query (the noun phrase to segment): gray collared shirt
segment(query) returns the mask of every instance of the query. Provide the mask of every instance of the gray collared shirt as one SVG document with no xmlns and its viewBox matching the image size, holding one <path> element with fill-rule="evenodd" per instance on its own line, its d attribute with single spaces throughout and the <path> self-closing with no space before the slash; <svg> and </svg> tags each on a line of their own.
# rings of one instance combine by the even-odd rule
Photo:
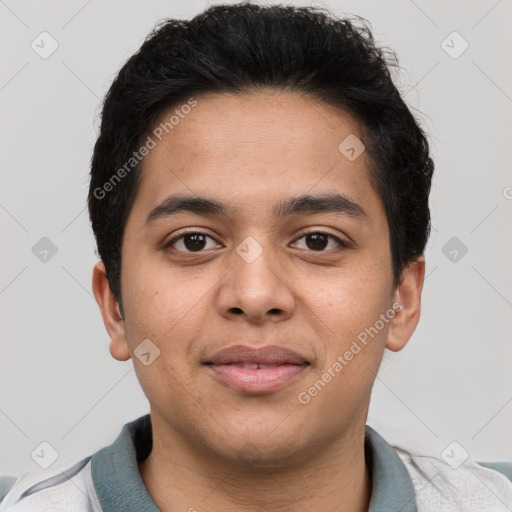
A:
<svg viewBox="0 0 512 512">
<path fill-rule="evenodd" d="M 372 480 L 371 499 L 368 512 L 453 512 L 457 511 L 486 512 L 510 512 L 512 508 L 512 463 L 493 463 L 479 464 L 469 460 L 456 469 L 437 457 L 414 453 L 387 443 L 377 432 L 367 425 L 365 429 L 365 458 Z M 124 425 L 118 437 L 114 442 L 52 477 L 32 486 L 24 492 L 18 490 L 16 484 L 0 503 L 0 512 L 135 512 L 155 512 L 159 510 L 149 494 L 140 475 L 138 463 L 148 456 L 152 448 L 152 430 L 150 414 L 148 414 Z M 2 484 L 12 483 L 12 479 Z"/>
<path fill-rule="evenodd" d="M 149 414 L 123 426 L 121 433 L 114 443 L 104 448 L 92 456 L 92 478 L 98 499 L 104 512 L 159 512 L 147 490 L 138 470 L 138 462 L 144 459 L 151 449 L 151 422 Z M 405 467 L 393 448 L 375 431 L 366 425 L 365 444 L 365 454 L 372 478 L 372 491 L 369 512 L 417 512 L 413 486 Z"/>
</svg>

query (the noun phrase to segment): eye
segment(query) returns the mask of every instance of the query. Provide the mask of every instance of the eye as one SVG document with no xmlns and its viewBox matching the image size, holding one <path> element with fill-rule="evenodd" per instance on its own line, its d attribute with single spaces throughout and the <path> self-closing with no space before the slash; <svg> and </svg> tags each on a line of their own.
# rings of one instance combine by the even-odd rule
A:
<svg viewBox="0 0 512 512">
<path fill-rule="evenodd" d="M 329 239 L 334 240 L 337 246 L 334 250 L 342 248 L 348 248 L 348 244 L 343 241 L 337 237 L 329 233 L 323 232 L 310 232 L 305 234 L 297 240 L 306 239 L 306 249 L 312 250 L 316 252 L 328 252 L 324 250 L 329 244 Z"/>
<path fill-rule="evenodd" d="M 175 251 L 188 253 L 201 252 L 205 249 L 215 248 L 215 245 L 207 248 L 207 239 L 215 241 L 212 237 L 203 232 L 191 231 L 182 234 L 174 238 L 165 245 L 165 249 L 172 247 Z M 329 233 L 316 231 L 307 233 L 298 238 L 297 240 L 306 239 L 306 245 L 305 249 L 317 252 L 328 252 L 325 250 L 329 245 L 329 239 L 335 242 L 334 250 L 342 248 L 349 248 L 348 243 Z"/>
<path fill-rule="evenodd" d="M 213 247 L 205 247 L 207 244 L 207 239 L 214 240 L 213 238 L 201 232 L 187 232 L 173 239 L 165 245 L 165 248 L 169 248 L 175 246 L 177 246 L 173 248 L 179 252 L 200 252 L 206 248 L 215 248 Z"/>
</svg>

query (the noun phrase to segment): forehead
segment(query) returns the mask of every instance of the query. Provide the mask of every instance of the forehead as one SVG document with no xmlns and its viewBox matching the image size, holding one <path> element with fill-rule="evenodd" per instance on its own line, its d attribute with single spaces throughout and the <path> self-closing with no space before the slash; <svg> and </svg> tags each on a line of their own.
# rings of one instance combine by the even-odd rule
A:
<svg viewBox="0 0 512 512">
<path fill-rule="evenodd" d="M 177 104 L 162 114 L 150 135 L 155 142 L 154 148 L 143 158 L 141 183 L 134 206 L 140 215 L 147 215 L 170 194 L 178 192 L 190 196 L 214 197 L 225 204 L 239 218 L 245 214 L 252 216 L 263 211 L 273 215 L 280 209 L 275 206 L 286 196 L 299 196 L 340 192 L 353 203 L 380 202 L 370 184 L 368 156 L 364 150 L 356 159 L 347 158 L 345 141 L 360 143 L 362 137 L 359 124 L 355 118 L 341 109 L 297 93 L 269 91 L 260 91 L 242 94 L 207 94 L 195 96 L 197 104 L 192 108 L 181 109 Z"/>
</svg>

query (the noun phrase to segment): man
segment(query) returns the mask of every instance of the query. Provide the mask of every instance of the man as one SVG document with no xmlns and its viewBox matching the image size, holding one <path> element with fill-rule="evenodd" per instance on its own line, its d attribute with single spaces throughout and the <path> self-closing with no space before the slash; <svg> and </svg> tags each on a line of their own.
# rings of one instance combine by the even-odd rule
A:
<svg viewBox="0 0 512 512">
<path fill-rule="evenodd" d="M 92 159 L 89 210 L 101 260 L 94 266 L 92 287 L 109 335 L 111 355 L 120 362 L 132 358 L 138 379 L 150 403 L 150 414 L 126 425 L 116 441 L 62 473 L 25 491 L 19 501 L 0 510 L 161 511 L 370 511 L 511 510 L 512 484 L 505 475 L 510 467 L 492 469 L 469 461 L 455 471 L 443 461 L 394 448 L 366 424 L 371 391 L 385 348 L 397 352 L 407 344 L 419 321 L 425 262 L 423 255 L 430 227 L 428 200 L 433 170 L 427 139 L 392 83 L 386 61 L 366 25 L 332 17 L 319 9 L 245 4 L 214 6 L 189 21 L 168 20 L 156 29 L 119 72 L 104 102 L 101 130 Z"/>
</svg>

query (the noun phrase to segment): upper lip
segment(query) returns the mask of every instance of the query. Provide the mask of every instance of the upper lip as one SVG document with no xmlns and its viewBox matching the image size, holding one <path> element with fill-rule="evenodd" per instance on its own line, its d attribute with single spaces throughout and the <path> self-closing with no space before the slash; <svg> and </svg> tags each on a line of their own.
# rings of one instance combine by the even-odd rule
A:
<svg viewBox="0 0 512 512">
<path fill-rule="evenodd" d="M 220 350 L 204 362 L 206 364 L 219 365 L 235 363 L 250 363 L 273 364 L 297 364 L 299 365 L 310 364 L 305 358 L 297 353 L 285 348 L 273 345 L 259 348 L 254 348 L 242 345 L 236 345 Z"/>
</svg>

